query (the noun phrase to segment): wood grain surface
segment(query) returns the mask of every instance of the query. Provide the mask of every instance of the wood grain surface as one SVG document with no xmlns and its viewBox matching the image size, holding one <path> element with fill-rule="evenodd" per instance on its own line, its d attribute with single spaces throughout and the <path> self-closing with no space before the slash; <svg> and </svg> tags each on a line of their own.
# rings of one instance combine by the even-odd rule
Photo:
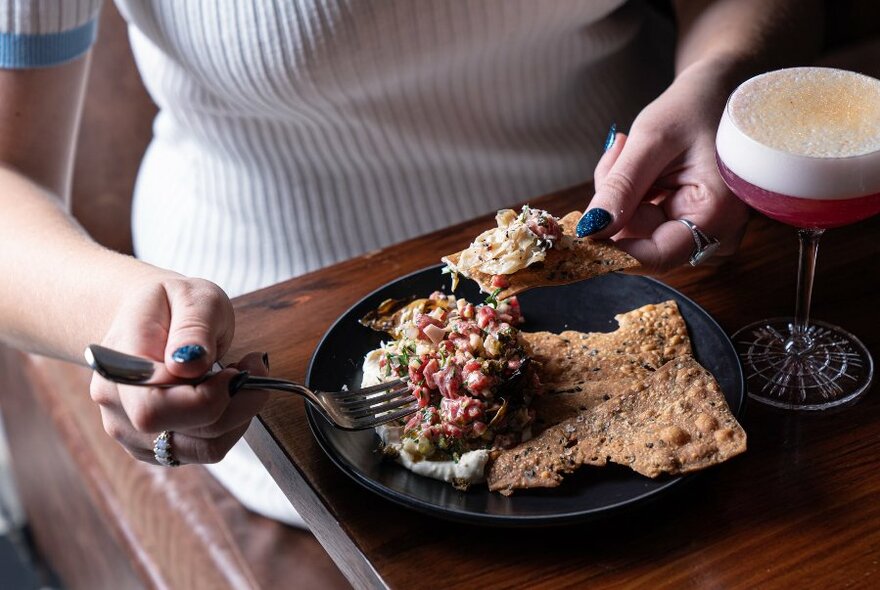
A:
<svg viewBox="0 0 880 590">
<path fill-rule="evenodd" d="M 742 422 L 750 437 L 746 454 L 700 475 L 669 496 L 627 514 L 576 526 L 537 530 L 505 530 L 453 524 L 401 508 L 361 488 L 333 466 L 311 436 L 301 400 L 273 398 L 246 437 L 343 572 L 356 587 L 416 588 L 441 578 L 447 588 L 570 587 L 625 588 L 715 588 L 866 587 L 880 583 L 880 405 L 875 390 L 850 409 L 817 415 L 779 413 L 750 402 Z M 333 321 L 364 294 L 404 274 L 437 262 L 441 255 L 462 248 L 492 220 L 488 217 L 401 244 L 238 298 L 236 339 L 230 358 L 248 350 L 269 351 L 273 374 L 302 381 L 313 349 Z M 753 220 L 739 253 L 719 266 L 681 269 L 660 278 L 706 308 L 728 333 L 755 319 L 792 314 L 796 265 L 796 239 L 792 228 L 758 217 Z M 880 216 L 857 225 L 827 232 L 820 248 L 813 316 L 851 329 L 880 358 L 880 318 L 877 293 L 880 252 Z M 532 201 L 558 214 L 581 207 L 591 193 L 587 186 Z"/>
</svg>

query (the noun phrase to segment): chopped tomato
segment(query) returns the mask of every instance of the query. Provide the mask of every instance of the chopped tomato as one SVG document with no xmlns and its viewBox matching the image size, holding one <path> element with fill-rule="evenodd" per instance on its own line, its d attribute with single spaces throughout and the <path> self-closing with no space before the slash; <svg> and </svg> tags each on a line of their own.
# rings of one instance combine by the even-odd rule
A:
<svg viewBox="0 0 880 590">
<path fill-rule="evenodd" d="M 453 438 L 459 439 L 463 437 L 464 432 L 461 428 L 456 426 L 449 423 L 444 423 L 443 426 L 444 434 Z"/>
<path fill-rule="evenodd" d="M 434 374 L 434 379 L 440 394 L 444 397 L 454 398 L 458 397 L 459 391 L 461 384 L 461 380 L 457 373 L 456 367 L 451 364 Z"/>
<path fill-rule="evenodd" d="M 420 386 L 416 386 L 412 393 L 415 398 L 418 402 L 419 408 L 424 408 L 428 406 L 430 402 L 430 393 L 428 389 Z"/>
<path fill-rule="evenodd" d="M 467 397 L 463 397 L 454 400 L 447 398 L 441 399 L 439 414 L 442 421 L 460 426 L 465 426 L 477 419 L 482 417 L 484 412 L 484 404 L 479 400 Z"/>
<path fill-rule="evenodd" d="M 493 379 L 480 371 L 475 371 L 468 375 L 466 384 L 467 390 L 476 395 L 484 395 L 486 390 L 489 389 L 493 382 Z"/>
<path fill-rule="evenodd" d="M 481 306 L 477 313 L 477 325 L 482 329 L 486 329 L 489 325 L 489 324 L 497 319 L 497 313 L 495 309 L 489 306 Z"/>
<path fill-rule="evenodd" d="M 470 360 L 464 364 L 462 371 L 463 378 L 466 380 L 469 378 L 470 374 L 476 371 L 480 371 L 482 368 L 482 363 L 477 360 Z"/>
<path fill-rule="evenodd" d="M 419 425 L 422 419 L 421 412 L 416 412 L 410 417 L 405 426 L 405 431 L 410 431 L 416 429 Z"/>
<path fill-rule="evenodd" d="M 493 275 L 490 283 L 492 287 L 497 288 L 507 288 L 510 284 L 508 279 L 506 275 Z"/>
<path fill-rule="evenodd" d="M 430 389 L 436 389 L 437 387 L 434 377 L 435 374 L 440 367 L 438 360 L 434 358 L 423 364 L 422 373 L 426 386 Z"/>
</svg>

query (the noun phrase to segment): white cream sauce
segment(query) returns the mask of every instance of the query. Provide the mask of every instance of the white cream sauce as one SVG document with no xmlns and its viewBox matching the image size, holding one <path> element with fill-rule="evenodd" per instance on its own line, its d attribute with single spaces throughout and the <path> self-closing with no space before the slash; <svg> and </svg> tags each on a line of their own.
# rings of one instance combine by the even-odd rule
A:
<svg viewBox="0 0 880 590">
<path fill-rule="evenodd" d="M 396 451 L 395 460 L 404 467 L 419 475 L 448 482 L 480 483 L 485 481 L 485 468 L 489 458 L 489 450 L 476 450 L 463 453 L 458 462 L 431 460 L 423 457 L 417 452 L 401 442 L 402 426 L 382 425 L 375 429 L 386 447 Z M 363 377 L 361 386 L 366 387 L 380 383 L 382 379 L 380 373 L 379 362 L 385 352 L 381 349 L 376 349 L 366 355 L 363 366 Z"/>
</svg>

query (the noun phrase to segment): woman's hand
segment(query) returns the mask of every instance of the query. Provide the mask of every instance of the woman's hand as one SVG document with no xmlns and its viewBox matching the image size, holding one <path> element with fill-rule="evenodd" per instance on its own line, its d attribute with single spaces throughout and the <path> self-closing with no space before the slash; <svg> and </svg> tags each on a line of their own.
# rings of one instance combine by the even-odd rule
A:
<svg viewBox="0 0 880 590">
<path fill-rule="evenodd" d="M 269 394 L 250 390 L 240 395 L 235 395 L 244 371 L 261 375 L 267 374 L 267 357 L 254 352 L 198 386 L 181 386 L 164 389 L 116 385 L 95 374 L 90 387 L 91 397 L 100 406 L 104 429 L 136 459 L 154 463 L 153 441 L 161 431 L 173 431 L 172 450 L 174 458 L 182 463 L 213 463 L 219 461 L 245 432 L 252 418 L 261 408 Z M 228 349 L 234 333 L 234 313 L 229 299 L 219 287 L 207 281 L 170 275 L 167 279 L 151 282 L 146 286 L 135 290 L 121 305 L 102 344 L 114 349 L 164 362 L 169 373 L 180 378 L 196 378 L 205 373 Z"/>
<path fill-rule="evenodd" d="M 715 134 L 730 88 L 712 66 L 698 64 L 679 75 L 667 91 L 644 109 L 634 121 L 629 136 L 618 133 L 598 164 L 595 173 L 596 192 L 580 225 L 579 232 L 597 239 L 611 238 L 623 249 L 639 260 L 648 272 L 662 272 L 686 263 L 695 248 L 691 230 L 675 220 L 685 218 L 695 223 L 703 232 L 721 241 L 716 256 L 731 255 L 739 245 L 748 219 L 748 208 L 729 191 L 718 173 L 715 161 Z"/>
</svg>

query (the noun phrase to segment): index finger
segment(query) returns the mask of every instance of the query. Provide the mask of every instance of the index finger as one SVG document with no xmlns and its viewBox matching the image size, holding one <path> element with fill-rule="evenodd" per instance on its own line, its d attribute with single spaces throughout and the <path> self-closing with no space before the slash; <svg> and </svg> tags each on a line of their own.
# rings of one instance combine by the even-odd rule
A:
<svg viewBox="0 0 880 590">
<path fill-rule="evenodd" d="M 597 167 L 597 178 L 596 193 L 577 228 L 579 237 L 589 236 L 596 239 L 606 239 L 617 233 L 625 226 L 644 197 L 675 155 L 660 135 L 642 132 L 628 137 L 619 133 L 615 143 L 620 142 L 619 152 L 609 151 Z"/>
</svg>

